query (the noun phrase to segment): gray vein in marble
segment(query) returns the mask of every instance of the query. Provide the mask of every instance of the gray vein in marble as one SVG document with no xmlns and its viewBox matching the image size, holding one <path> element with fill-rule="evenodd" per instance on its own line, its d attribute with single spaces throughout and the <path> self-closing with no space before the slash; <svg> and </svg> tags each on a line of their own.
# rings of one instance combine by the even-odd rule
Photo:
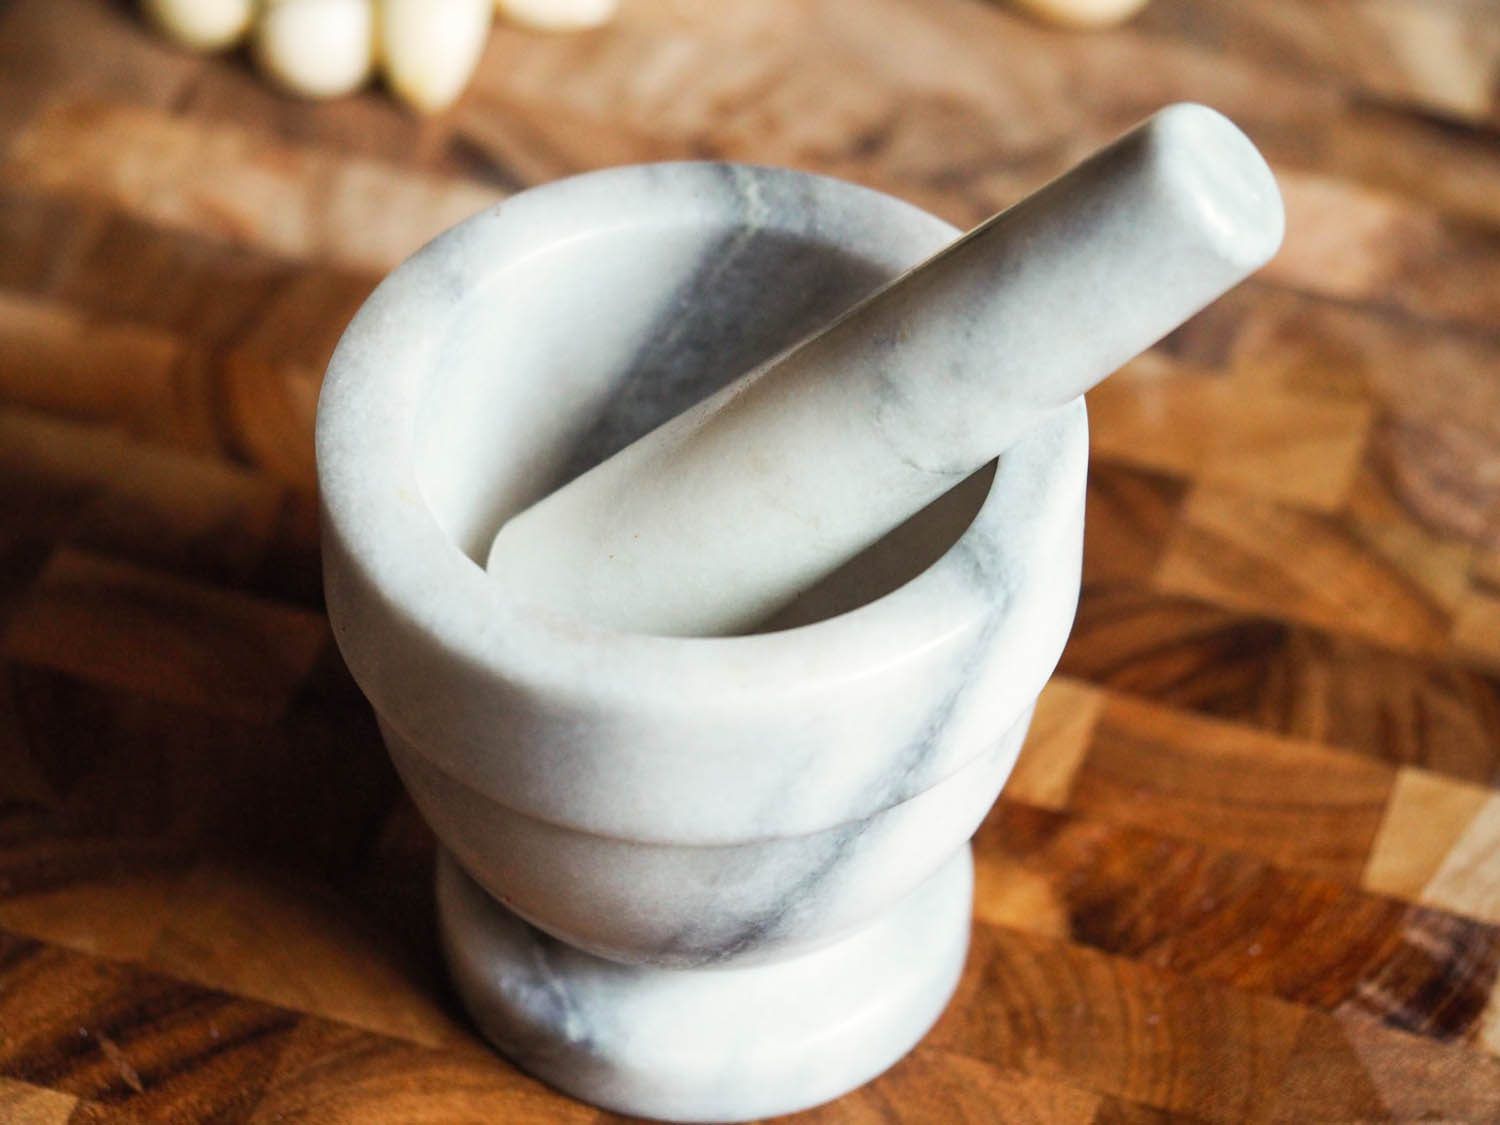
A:
<svg viewBox="0 0 1500 1125">
<path fill-rule="evenodd" d="M 757 366 L 876 289 L 881 273 L 855 256 L 830 255 L 776 230 L 746 228 L 724 237 L 704 254 L 701 266 L 664 301 L 662 313 L 587 432 L 581 435 L 557 482 L 564 485 L 742 373 Z M 773 330 L 746 330 L 742 323 L 751 292 L 758 293 L 758 317 Z"/>
</svg>

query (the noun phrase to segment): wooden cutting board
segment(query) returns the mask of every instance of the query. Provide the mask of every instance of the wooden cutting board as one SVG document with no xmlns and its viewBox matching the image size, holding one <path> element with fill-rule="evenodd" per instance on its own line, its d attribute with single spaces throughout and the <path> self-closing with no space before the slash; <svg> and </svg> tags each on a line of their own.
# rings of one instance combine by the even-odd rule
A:
<svg viewBox="0 0 1500 1125">
<path fill-rule="evenodd" d="M 242 60 L 186 57 L 142 32 L 128 4 L 94 0 L 0 0 L 0 1121 L 573 1121 L 612 1119 L 550 1092 L 480 1046 L 444 983 L 431 932 L 430 840 L 402 795 L 321 615 L 310 431 L 319 376 L 339 331 L 380 274 L 449 222 L 525 186 L 607 163 L 707 156 L 795 165 L 870 183 L 967 224 L 1010 202 L 1166 100 L 1205 100 L 1240 120 L 1276 164 L 1290 208 L 1289 244 L 1274 265 L 1091 396 L 1094 443 L 1085 583 L 1077 628 L 1015 777 L 981 831 L 973 952 L 956 1003 L 921 1047 L 882 1079 L 805 1121 L 1500 1120 L 1500 797 L 1500 395 L 1500 7 L 1490 0 L 1157 0 L 1132 27 L 1091 36 L 1046 31 L 982 0 L 630 0 L 614 29 L 568 38 L 497 30 L 472 91 L 446 118 L 418 124 L 374 93 L 325 107 L 289 102 L 263 89 Z"/>
</svg>

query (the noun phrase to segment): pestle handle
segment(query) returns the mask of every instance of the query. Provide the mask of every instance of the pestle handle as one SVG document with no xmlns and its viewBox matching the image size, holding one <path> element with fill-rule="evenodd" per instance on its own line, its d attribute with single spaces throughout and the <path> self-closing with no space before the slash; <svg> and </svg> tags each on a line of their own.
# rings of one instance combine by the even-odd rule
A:
<svg viewBox="0 0 1500 1125">
<path fill-rule="evenodd" d="M 1079 165 L 880 290 L 822 331 L 674 418 L 505 524 L 492 545 L 488 570 L 524 598 L 607 627 L 673 635 L 730 633 L 753 626 L 1014 443 L 1040 416 L 1076 398 L 1268 261 L 1281 243 L 1285 217 L 1273 175 L 1253 145 L 1227 118 L 1206 107 L 1181 103 L 1162 110 Z"/>
</svg>

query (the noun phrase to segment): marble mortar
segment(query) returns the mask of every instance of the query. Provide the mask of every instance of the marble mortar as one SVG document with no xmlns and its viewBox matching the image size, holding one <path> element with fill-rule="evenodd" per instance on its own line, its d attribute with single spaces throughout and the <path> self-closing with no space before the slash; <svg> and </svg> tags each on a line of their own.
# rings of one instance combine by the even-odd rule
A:
<svg viewBox="0 0 1500 1125">
<path fill-rule="evenodd" d="M 344 657 L 376 711 L 394 763 L 445 850 L 437 881 L 444 938 L 456 984 L 480 1027 L 517 1064 L 578 1097 L 621 1111 L 674 1120 L 739 1120 L 798 1109 L 841 1094 L 887 1068 L 924 1034 L 951 997 L 967 948 L 972 880 L 967 842 L 1011 771 L 1034 705 L 1070 630 L 1079 584 L 1088 431 L 1081 399 L 1056 410 L 1002 457 L 748 636 L 670 637 L 608 630 L 527 603 L 481 568 L 494 532 L 513 514 L 835 316 L 957 237 L 956 229 L 900 201 L 845 183 L 789 171 L 692 162 L 611 169 L 533 189 L 450 230 L 401 266 L 373 294 L 338 347 L 320 398 L 317 439 L 328 610 Z"/>
</svg>

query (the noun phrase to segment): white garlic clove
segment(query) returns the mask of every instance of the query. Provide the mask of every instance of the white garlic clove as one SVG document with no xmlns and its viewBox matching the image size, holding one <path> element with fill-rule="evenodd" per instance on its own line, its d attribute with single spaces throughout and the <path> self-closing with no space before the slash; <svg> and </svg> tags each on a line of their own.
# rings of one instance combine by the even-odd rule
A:
<svg viewBox="0 0 1500 1125">
<path fill-rule="evenodd" d="M 254 55 L 262 71 L 279 85 L 296 94 L 313 98 L 332 98 L 352 92 L 367 80 L 373 65 L 375 50 L 375 22 L 370 0 L 265 0 L 254 33 Z"/>
<path fill-rule="evenodd" d="M 1063 26 L 1078 28 L 1101 28 L 1124 22 L 1144 8 L 1148 0 L 1015 0 L 1018 6 L 1045 21 Z"/>
<path fill-rule="evenodd" d="M 242 38 L 249 28 L 255 0 L 142 0 L 142 7 L 152 22 L 171 39 L 193 50 L 214 51 L 232 46 Z"/>
<path fill-rule="evenodd" d="M 431 113 L 445 109 L 456 100 L 470 80 L 484 48 L 491 20 L 491 0 L 378 0 L 384 77 L 392 90 L 407 103 L 422 112 Z"/>
<path fill-rule="evenodd" d="M 610 21 L 618 10 L 620 0 L 496 0 L 496 9 L 506 19 L 523 26 L 546 31 L 574 31 L 600 26 Z"/>
</svg>

